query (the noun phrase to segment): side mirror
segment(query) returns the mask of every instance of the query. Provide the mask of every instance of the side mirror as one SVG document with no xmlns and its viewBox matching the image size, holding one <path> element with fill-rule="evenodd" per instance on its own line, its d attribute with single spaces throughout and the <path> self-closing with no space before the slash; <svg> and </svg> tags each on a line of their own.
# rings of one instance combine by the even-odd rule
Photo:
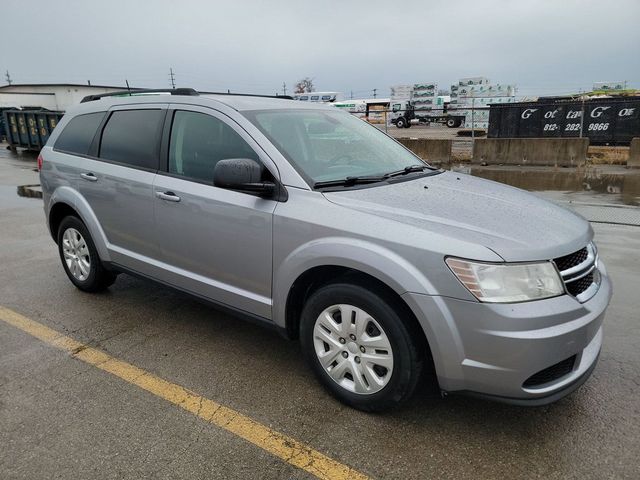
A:
<svg viewBox="0 0 640 480">
<path fill-rule="evenodd" d="M 229 189 L 260 194 L 259 196 L 272 197 L 276 191 L 276 187 L 275 183 L 262 181 L 262 168 L 255 160 L 243 158 L 232 158 L 218 161 L 214 169 L 214 186 Z"/>
</svg>

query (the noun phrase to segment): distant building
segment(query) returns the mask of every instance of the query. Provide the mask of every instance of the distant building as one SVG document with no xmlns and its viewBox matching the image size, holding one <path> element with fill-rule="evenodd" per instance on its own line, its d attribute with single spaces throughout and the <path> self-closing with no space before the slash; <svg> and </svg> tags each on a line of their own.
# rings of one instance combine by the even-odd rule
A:
<svg viewBox="0 0 640 480">
<path fill-rule="evenodd" d="M 0 86 L 0 108 L 39 108 L 64 111 L 71 106 L 77 104 L 87 95 L 115 92 L 122 91 L 126 91 L 127 87 L 122 87 L 98 85 L 63 84 L 13 84 L 9 85 Z"/>
</svg>

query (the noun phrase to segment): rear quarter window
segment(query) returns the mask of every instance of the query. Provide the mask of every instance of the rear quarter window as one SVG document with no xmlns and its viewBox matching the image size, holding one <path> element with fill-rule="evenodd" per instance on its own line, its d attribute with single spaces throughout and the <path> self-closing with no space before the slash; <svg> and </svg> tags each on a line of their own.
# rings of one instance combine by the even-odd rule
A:
<svg viewBox="0 0 640 480">
<path fill-rule="evenodd" d="M 76 154 L 87 155 L 92 142 L 99 126 L 106 112 L 97 112 L 94 113 L 79 115 L 71 119 L 58 138 L 54 146 L 55 150 Z"/>
<path fill-rule="evenodd" d="M 165 111 L 158 109 L 147 109 L 143 110 L 119 110 L 112 113 L 103 130 L 100 146 L 99 158 L 124 164 L 133 167 L 154 170 L 158 169 L 160 131 Z"/>
</svg>

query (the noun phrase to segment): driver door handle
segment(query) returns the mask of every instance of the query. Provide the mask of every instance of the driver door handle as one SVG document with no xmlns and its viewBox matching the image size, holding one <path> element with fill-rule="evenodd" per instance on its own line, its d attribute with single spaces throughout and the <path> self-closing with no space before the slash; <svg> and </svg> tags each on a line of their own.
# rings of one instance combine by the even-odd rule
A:
<svg viewBox="0 0 640 480">
<path fill-rule="evenodd" d="M 81 178 L 93 182 L 95 182 L 99 179 L 91 172 L 85 172 L 87 173 L 82 173 L 80 174 Z"/>
<path fill-rule="evenodd" d="M 181 198 L 174 193 L 170 191 L 165 191 L 167 192 L 156 192 L 156 196 L 160 199 L 172 202 L 180 202 Z"/>
</svg>

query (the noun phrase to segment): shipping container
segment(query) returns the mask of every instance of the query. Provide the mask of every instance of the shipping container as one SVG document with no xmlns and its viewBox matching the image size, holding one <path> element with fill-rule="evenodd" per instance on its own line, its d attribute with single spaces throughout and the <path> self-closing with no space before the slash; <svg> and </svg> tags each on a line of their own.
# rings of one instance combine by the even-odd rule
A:
<svg viewBox="0 0 640 480">
<path fill-rule="evenodd" d="M 525 102 L 506 104 L 490 104 L 490 110 L 488 138 L 495 138 L 589 137 L 591 145 L 629 145 L 632 138 L 640 136 L 640 97 L 614 97 L 583 100 L 573 100 L 561 99 L 538 102 Z"/>
<path fill-rule="evenodd" d="M 12 148 L 22 148 L 30 150 L 39 151 L 46 143 L 50 135 L 63 115 L 64 112 L 43 110 L 4 110 L 3 116 L 7 141 Z"/>
</svg>

